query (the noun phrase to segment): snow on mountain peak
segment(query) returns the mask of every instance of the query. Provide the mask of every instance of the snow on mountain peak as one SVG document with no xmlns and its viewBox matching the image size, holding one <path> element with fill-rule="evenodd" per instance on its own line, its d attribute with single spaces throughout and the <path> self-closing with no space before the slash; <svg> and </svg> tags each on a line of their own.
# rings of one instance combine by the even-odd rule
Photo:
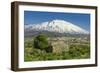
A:
<svg viewBox="0 0 100 73">
<path fill-rule="evenodd" d="M 64 33 L 77 34 L 88 34 L 89 32 L 76 25 L 66 21 L 57 19 L 56 20 L 48 21 L 50 22 L 45 22 L 38 24 L 31 24 L 25 25 L 25 31 L 46 31 L 53 32 Z"/>
</svg>

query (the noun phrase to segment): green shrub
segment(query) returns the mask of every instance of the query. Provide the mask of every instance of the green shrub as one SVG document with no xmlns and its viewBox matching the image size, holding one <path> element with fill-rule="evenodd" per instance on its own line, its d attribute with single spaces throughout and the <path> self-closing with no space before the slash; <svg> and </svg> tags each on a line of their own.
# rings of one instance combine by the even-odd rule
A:
<svg viewBox="0 0 100 73">
<path fill-rule="evenodd" d="M 52 47 L 49 43 L 47 39 L 47 36 L 43 34 L 41 34 L 37 36 L 34 40 L 34 47 L 39 49 L 44 50 L 47 52 L 52 52 Z"/>
</svg>

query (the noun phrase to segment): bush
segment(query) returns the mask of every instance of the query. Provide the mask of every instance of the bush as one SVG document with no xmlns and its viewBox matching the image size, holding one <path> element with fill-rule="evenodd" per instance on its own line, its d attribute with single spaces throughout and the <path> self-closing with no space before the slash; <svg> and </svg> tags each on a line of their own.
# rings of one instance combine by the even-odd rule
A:
<svg viewBox="0 0 100 73">
<path fill-rule="evenodd" d="M 34 47 L 38 49 L 45 50 L 47 52 L 52 52 L 52 47 L 49 43 L 47 39 L 47 36 L 43 34 L 41 34 L 37 36 L 34 40 Z"/>
<path fill-rule="evenodd" d="M 70 45 L 69 54 L 72 58 L 89 58 L 90 56 L 90 46 L 88 45 Z"/>
<path fill-rule="evenodd" d="M 30 42 L 26 42 L 24 43 L 25 45 L 24 46 L 28 48 L 31 48 L 32 47 L 32 43 Z"/>
</svg>

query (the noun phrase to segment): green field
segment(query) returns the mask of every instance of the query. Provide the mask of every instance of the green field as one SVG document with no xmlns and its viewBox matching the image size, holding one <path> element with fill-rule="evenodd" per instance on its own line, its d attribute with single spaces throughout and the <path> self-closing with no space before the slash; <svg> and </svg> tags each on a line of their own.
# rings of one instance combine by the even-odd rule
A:
<svg viewBox="0 0 100 73">
<path fill-rule="evenodd" d="M 86 37 L 82 38 L 72 37 L 49 37 L 47 38 L 48 44 L 49 42 L 51 46 L 52 44 L 53 49 L 52 47 L 52 51 L 48 52 L 46 52 L 51 48 L 46 48 L 48 50 L 46 51 L 45 52 L 45 48 L 40 49 L 41 48 L 36 48 L 34 44 L 35 44 L 34 41 L 36 37 L 26 37 L 24 40 L 24 48 L 25 46 L 24 51 L 24 61 L 39 61 L 54 60 L 62 60 L 77 59 L 85 59 L 90 58 L 90 42 L 87 38 L 86 40 Z M 45 47 L 43 44 L 42 47 Z"/>
</svg>

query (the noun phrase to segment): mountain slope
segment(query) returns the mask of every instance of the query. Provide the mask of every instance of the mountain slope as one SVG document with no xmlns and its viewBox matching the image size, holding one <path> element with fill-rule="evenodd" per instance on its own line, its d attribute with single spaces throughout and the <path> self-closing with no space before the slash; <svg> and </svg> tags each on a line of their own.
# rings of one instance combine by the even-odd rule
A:
<svg viewBox="0 0 100 73">
<path fill-rule="evenodd" d="M 45 22 L 38 24 L 31 24 L 25 25 L 24 29 L 25 33 L 31 33 L 32 35 L 32 33 L 41 31 L 44 32 L 50 32 L 61 33 L 68 34 L 66 33 L 73 34 L 89 34 L 89 32 L 76 25 L 66 21 L 62 20 L 53 20 L 49 22 Z"/>
</svg>

